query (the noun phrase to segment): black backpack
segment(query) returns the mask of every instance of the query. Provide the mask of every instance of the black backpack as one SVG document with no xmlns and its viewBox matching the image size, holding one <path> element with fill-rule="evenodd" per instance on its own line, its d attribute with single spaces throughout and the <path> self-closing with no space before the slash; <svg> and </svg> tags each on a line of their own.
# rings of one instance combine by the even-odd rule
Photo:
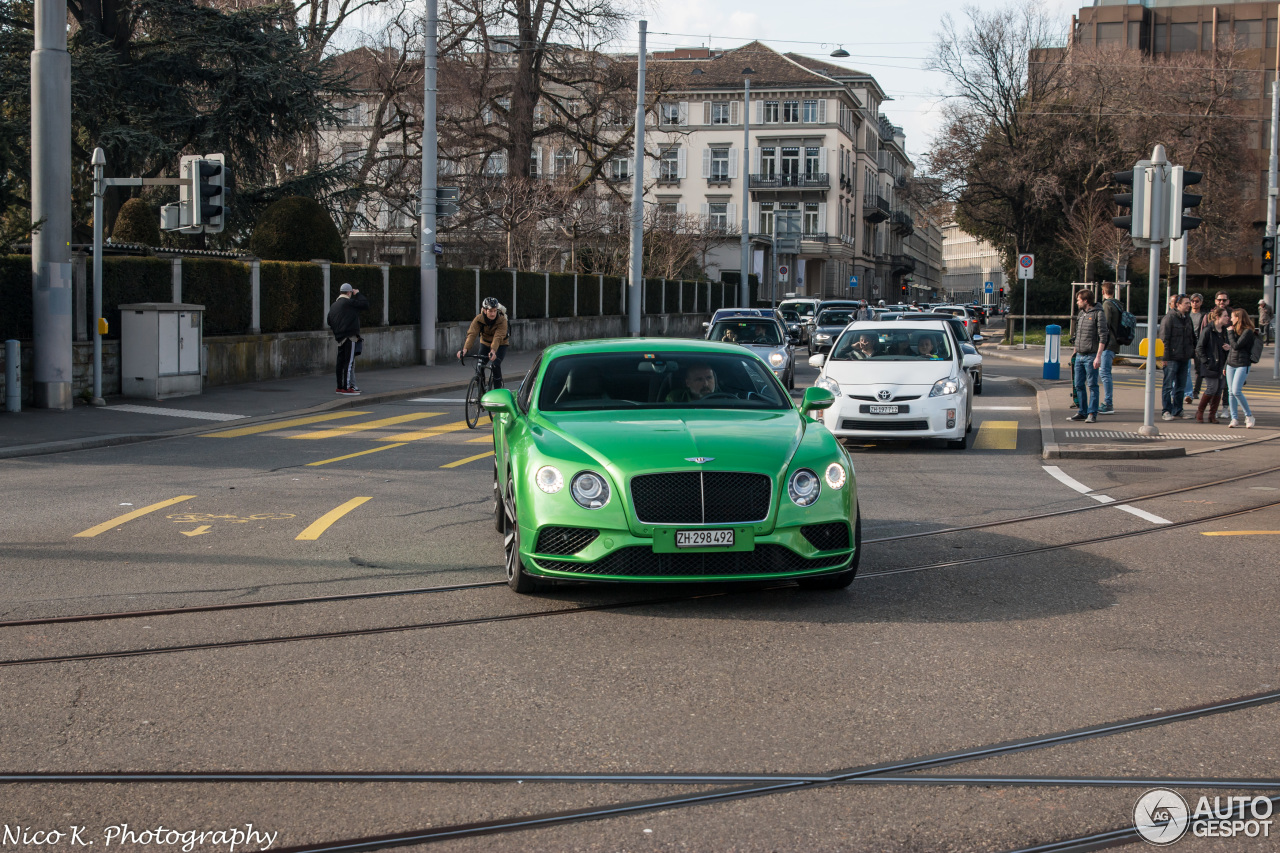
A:
<svg viewBox="0 0 1280 853">
<path fill-rule="evenodd" d="M 1112 298 L 1106 301 L 1113 303 L 1120 316 L 1118 328 L 1112 330 L 1119 344 L 1123 346 L 1131 344 L 1136 336 L 1136 317 L 1130 312 L 1122 308 L 1116 299 Z"/>
</svg>

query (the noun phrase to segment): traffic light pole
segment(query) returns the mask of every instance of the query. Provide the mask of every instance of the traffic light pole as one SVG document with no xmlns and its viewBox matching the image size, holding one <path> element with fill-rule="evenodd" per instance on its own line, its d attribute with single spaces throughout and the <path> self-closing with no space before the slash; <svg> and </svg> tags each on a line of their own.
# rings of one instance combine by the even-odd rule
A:
<svg viewBox="0 0 1280 853">
<path fill-rule="evenodd" d="M 1280 79 L 1272 84 L 1271 125 L 1269 155 L 1269 173 L 1266 218 L 1266 236 L 1274 238 L 1276 235 L 1277 171 L 1278 123 L 1280 119 Z M 1274 273 L 1264 277 L 1263 298 L 1269 297 L 1274 316 L 1280 303 L 1280 293 L 1276 288 L 1276 277 Z M 1272 337 L 1276 340 L 1273 356 L 1273 379 L 1280 379 L 1280 331 Z M 1280 320 L 1273 316 L 1273 323 L 1280 330 Z"/>
</svg>

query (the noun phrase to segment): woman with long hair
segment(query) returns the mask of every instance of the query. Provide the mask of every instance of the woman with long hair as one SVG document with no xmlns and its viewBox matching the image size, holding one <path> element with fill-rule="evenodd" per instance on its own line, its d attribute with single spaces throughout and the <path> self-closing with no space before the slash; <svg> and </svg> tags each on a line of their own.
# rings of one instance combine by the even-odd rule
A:
<svg viewBox="0 0 1280 853">
<path fill-rule="evenodd" d="M 1243 391 L 1251 363 L 1251 353 L 1255 337 L 1254 324 L 1244 309 L 1235 307 L 1231 313 L 1232 323 L 1227 330 L 1227 343 L 1229 347 L 1226 364 L 1226 375 L 1229 392 L 1230 428 L 1239 427 L 1238 412 L 1243 407 L 1246 428 L 1254 428 L 1256 421 Z"/>
</svg>

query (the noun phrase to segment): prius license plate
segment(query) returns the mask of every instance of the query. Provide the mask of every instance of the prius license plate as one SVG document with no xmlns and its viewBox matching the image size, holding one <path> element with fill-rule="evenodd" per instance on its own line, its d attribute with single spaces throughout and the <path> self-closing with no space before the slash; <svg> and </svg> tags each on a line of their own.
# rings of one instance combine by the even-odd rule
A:
<svg viewBox="0 0 1280 853">
<path fill-rule="evenodd" d="M 678 548 L 705 547 L 726 547 L 734 545 L 734 529 L 724 529 L 722 530 L 686 530 L 676 531 L 675 538 L 675 543 Z"/>
<path fill-rule="evenodd" d="M 871 405 L 869 408 L 869 414 L 899 414 L 899 406 L 895 405 Z"/>
</svg>

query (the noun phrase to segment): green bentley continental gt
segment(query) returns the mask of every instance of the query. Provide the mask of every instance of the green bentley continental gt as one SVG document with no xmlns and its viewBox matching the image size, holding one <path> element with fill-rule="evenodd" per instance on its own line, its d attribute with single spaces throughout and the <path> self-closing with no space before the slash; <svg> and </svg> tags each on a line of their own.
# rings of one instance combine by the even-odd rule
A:
<svg viewBox="0 0 1280 853">
<path fill-rule="evenodd" d="M 808 388 L 798 408 L 765 362 L 745 347 L 732 344 L 674 339 L 587 340 L 551 346 L 535 361 L 517 395 L 504 388 L 487 393 L 481 402 L 494 417 L 494 508 L 496 529 L 503 534 L 508 585 L 521 594 L 536 591 L 541 579 L 651 582 L 795 579 L 805 587 L 833 589 L 849 586 L 858 568 L 861 532 L 853 467 L 848 453 L 812 413 L 833 404 L 829 390 Z"/>
</svg>

